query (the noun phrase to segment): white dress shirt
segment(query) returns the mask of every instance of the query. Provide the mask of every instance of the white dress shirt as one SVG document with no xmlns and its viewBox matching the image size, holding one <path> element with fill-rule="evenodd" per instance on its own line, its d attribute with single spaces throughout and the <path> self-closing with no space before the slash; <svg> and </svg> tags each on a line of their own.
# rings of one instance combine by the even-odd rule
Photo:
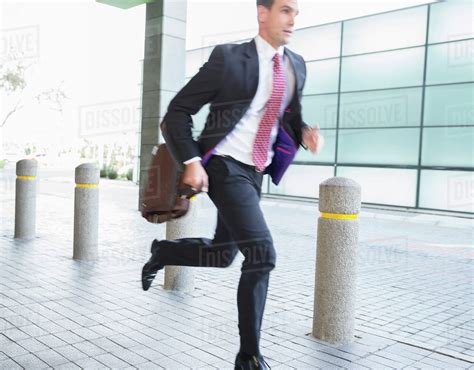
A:
<svg viewBox="0 0 474 370">
<path fill-rule="evenodd" d="M 253 147 L 259 126 L 265 112 L 265 108 L 272 94 L 273 80 L 273 58 L 276 52 L 283 58 L 284 53 L 284 47 L 280 45 L 279 49 L 275 49 L 267 42 L 261 36 L 257 35 L 255 40 L 259 61 L 259 81 L 257 91 L 247 111 L 231 132 L 219 143 L 215 149 L 215 153 L 219 155 L 228 155 L 241 162 L 250 165 L 254 165 L 253 158 Z M 279 108 L 282 115 L 285 108 L 291 100 L 293 93 L 289 87 L 294 87 L 294 73 L 286 57 L 283 60 L 283 66 L 286 72 L 286 88 L 282 106 Z M 273 157 L 273 145 L 276 139 L 278 128 L 278 118 L 272 128 L 266 165 L 270 164 Z"/>
<path fill-rule="evenodd" d="M 259 79 L 257 91 L 247 111 L 233 129 L 214 149 L 214 153 L 218 155 L 225 155 L 230 156 L 243 163 L 250 165 L 254 165 L 253 160 L 253 146 L 259 125 L 263 117 L 266 105 L 272 94 L 273 76 L 273 58 L 276 52 L 283 58 L 283 66 L 285 70 L 286 80 L 286 87 L 282 105 L 280 109 L 280 115 L 282 115 L 285 109 L 290 103 L 294 93 L 295 87 L 295 77 L 293 69 L 288 59 L 284 54 L 284 47 L 274 48 L 258 34 L 254 39 L 255 41 L 259 60 Z M 277 136 L 278 128 L 278 118 L 272 128 L 266 165 L 270 164 L 274 154 L 272 148 Z M 184 162 L 184 165 L 201 159 L 196 157 Z"/>
</svg>

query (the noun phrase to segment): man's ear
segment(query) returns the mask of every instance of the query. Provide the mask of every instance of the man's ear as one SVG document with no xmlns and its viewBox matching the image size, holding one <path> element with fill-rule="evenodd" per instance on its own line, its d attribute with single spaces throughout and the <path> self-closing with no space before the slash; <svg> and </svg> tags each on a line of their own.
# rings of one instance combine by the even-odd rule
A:
<svg viewBox="0 0 474 370">
<path fill-rule="evenodd" d="M 258 22 L 261 23 L 265 23 L 267 20 L 269 11 L 265 6 L 259 5 L 257 7 L 257 14 Z"/>
</svg>

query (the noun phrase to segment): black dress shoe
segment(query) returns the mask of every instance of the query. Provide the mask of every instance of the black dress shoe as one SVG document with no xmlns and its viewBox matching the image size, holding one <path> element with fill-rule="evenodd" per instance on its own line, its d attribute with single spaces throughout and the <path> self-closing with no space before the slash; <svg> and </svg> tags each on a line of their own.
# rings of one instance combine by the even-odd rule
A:
<svg viewBox="0 0 474 370">
<path fill-rule="evenodd" d="M 159 244 L 156 239 L 152 242 L 151 251 L 152 255 L 146 264 L 143 266 L 141 279 L 142 281 L 142 287 L 144 291 L 147 291 L 150 287 L 158 271 L 164 268 L 164 265 L 161 264 L 158 257 L 159 251 Z"/>
<path fill-rule="evenodd" d="M 267 364 L 262 355 L 254 356 L 249 357 L 251 358 L 244 359 L 239 353 L 236 357 L 235 364 L 235 370 L 266 370 L 271 369 L 269 365 Z"/>
</svg>

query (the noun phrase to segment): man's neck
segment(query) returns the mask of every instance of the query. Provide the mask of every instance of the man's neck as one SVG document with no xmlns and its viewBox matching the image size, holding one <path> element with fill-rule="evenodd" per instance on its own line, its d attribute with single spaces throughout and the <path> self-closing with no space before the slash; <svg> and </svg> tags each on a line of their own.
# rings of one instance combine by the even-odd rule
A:
<svg viewBox="0 0 474 370">
<path fill-rule="evenodd" d="M 275 45 L 272 41 L 265 33 L 261 32 L 259 32 L 259 36 L 269 44 L 277 51 L 281 45 Z"/>
</svg>

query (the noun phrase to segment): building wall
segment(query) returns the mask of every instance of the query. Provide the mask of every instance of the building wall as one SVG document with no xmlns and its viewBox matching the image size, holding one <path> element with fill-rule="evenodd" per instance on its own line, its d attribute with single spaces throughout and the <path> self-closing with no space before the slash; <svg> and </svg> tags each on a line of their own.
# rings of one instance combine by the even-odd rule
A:
<svg viewBox="0 0 474 370">
<path fill-rule="evenodd" d="M 301 149 L 278 188 L 267 180 L 264 185 L 268 194 L 318 198 L 318 184 L 329 177 L 342 176 L 353 178 L 362 185 L 363 192 L 362 199 L 364 203 L 474 213 L 473 145 L 474 141 L 474 35 L 472 27 L 472 3 L 468 1 L 449 0 L 445 2 L 421 6 L 297 30 L 289 47 L 305 57 L 307 68 L 307 77 L 302 105 L 304 119 L 309 125 L 319 124 L 327 143 L 324 149 L 317 157 Z M 208 57 L 213 47 L 188 50 L 186 75 L 189 79 Z M 194 118 L 196 133 L 202 128 L 208 109 L 204 107 Z"/>
</svg>

